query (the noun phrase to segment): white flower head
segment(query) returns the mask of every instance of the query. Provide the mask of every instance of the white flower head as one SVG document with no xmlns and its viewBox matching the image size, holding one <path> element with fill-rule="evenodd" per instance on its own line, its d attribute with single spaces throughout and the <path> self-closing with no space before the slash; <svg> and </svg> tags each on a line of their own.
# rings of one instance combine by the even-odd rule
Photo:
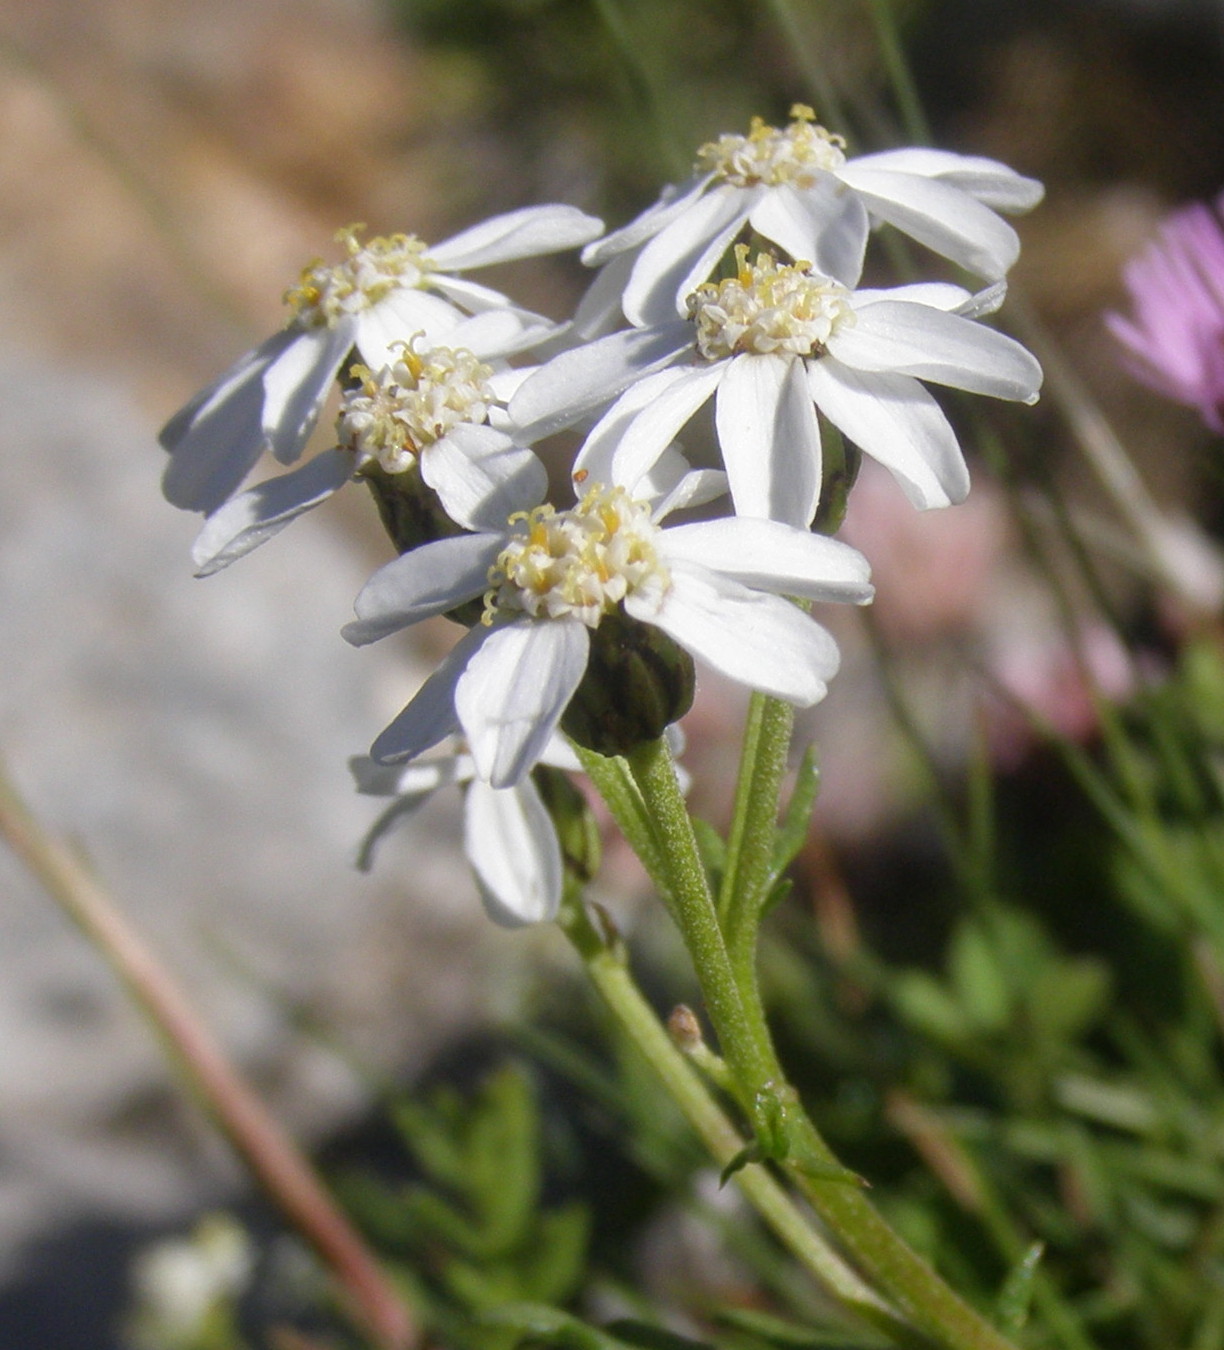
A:
<svg viewBox="0 0 1224 1350">
<path fill-rule="evenodd" d="M 557 331 L 550 321 L 513 305 L 503 294 L 461 275 L 471 269 L 574 247 L 595 238 L 603 223 L 569 206 L 551 205 L 527 208 L 492 218 L 433 247 L 408 234 L 360 241 L 358 226 L 339 232 L 346 256 L 339 264 L 312 263 L 285 296 L 292 313 L 287 327 L 244 356 L 170 420 L 159 438 L 171 456 L 162 482 L 165 495 L 174 505 L 211 514 L 233 495 L 265 449 L 285 465 L 296 462 L 317 420 L 332 381 L 352 353 L 373 371 L 396 362 L 398 345 L 420 332 L 428 342 L 468 348 L 480 360 L 498 359 L 534 346 Z"/>
<path fill-rule="evenodd" d="M 555 827 L 530 777 L 508 788 L 493 788 L 478 779 L 471 756 L 460 743 L 455 752 L 406 765 L 384 766 L 363 755 L 349 762 L 360 793 L 395 798 L 367 833 L 358 860 L 363 869 L 371 865 L 374 848 L 393 826 L 412 813 L 439 790 L 453 785 L 465 790 L 464 849 L 489 916 L 502 925 L 513 926 L 554 919 L 560 903 L 563 879 L 562 857 Z M 540 756 L 539 763 L 575 772 L 580 766 L 573 752 L 560 737 L 553 737 Z"/>
<path fill-rule="evenodd" d="M 394 360 L 376 371 L 360 363 L 350 367 L 351 386 L 343 393 L 337 424 L 337 445 L 299 467 L 233 497 L 209 516 L 192 550 L 199 577 L 212 574 L 256 548 L 302 514 L 320 504 L 354 476 L 374 466 L 389 475 L 404 474 L 418 465 L 422 482 L 436 493 L 447 516 L 465 529 L 489 528 L 503 522 L 508 512 L 538 499 L 546 484 L 545 468 L 529 449 L 517 447 L 509 435 L 487 423 L 498 398 L 492 386 L 493 368 L 462 347 L 428 346 L 422 333 L 395 344 Z"/>
<path fill-rule="evenodd" d="M 846 163 L 846 140 L 815 122 L 815 112 L 805 105 L 795 104 L 791 109 L 792 123 L 781 129 L 767 125 L 761 117 L 752 118 L 748 135 L 725 134 L 699 147 L 696 168 L 713 174 L 717 180 L 741 187 L 792 185 L 799 188 L 815 187 L 820 171 L 836 171 Z"/>
<path fill-rule="evenodd" d="M 464 348 L 422 348 L 424 333 L 418 333 L 406 342 L 397 343 L 398 359 L 376 373 L 360 363 L 349 368 L 353 385 L 342 396 L 337 432 L 339 444 L 353 452 L 357 469 L 374 459 L 386 473 L 402 473 L 413 466 L 426 448 L 444 438 L 460 424 L 484 424 L 496 396 L 489 382 L 494 370 Z"/>
<path fill-rule="evenodd" d="M 298 284 L 285 292 L 284 299 L 297 322 L 304 328 L 333 328 L 347 318 L 372 308 L 398 290 L 424 289 L 429 276 L 437 267 L 424 242 L 415 235 L 399 234 L 388 237 L 376 237 L 363 244 L 359 238 L 364 226 L 352 225 L 339 230 L 335 241 L 344 245 L 347 257 L 333 266 L 318 258 L 303 268 Z"/>
<path fill-rule="evenodd" d="M 806 528 L 814 518 L 821 488 L 821 433 L 817 410 L 862 450 L 888 468 L 917 507 L 928 508 L 962 501 L 969 488 L 968 474 L 954 431 L 921 380 L 1010 400 L 1035 402 L 1042 379 L 1038 362 L 1017 342 L 975 321 L 1000 303 L 1004 289 L 1000 283 L 975 296 L 951 284 L 929 283 L 882 290 L 854 290 L 802 263 L 786 263 L 738 245 L 735 276 L 698 286 L 688 297 L 689 319 L 617 333 L 560 354 L 522 382 L 509 404 L 510 420 L 521 439 L 532 440 L 604 409 L 575 460 L 574 473 L 634 489 L 697 410 L 713 397 L 716 429 L 736 513 Z"/>
<path fill-rule="evenodd" d="M 594 286 L 579 318 L 580 332 L 602 332 L 617 301 L 632 325 L 651 326 L 683 314 L 688 294 L 707 278 L 746 226 L 788 254 L 850 287 L 858 283 L 870 228 L 888 223 L 978 276 L 993 281 L 1003 278 L 1018 256 L 1018 237 L 997 211 L 1027 211 L 1042 198 L 1042 186 L 993 160 L 920 147 L 847 158 L 845 140 L 816 123 L 812 108 L 796 104 L 787 127 L 772 127 L 755 118 L 747 135 L 726 134 L 700 148 L 692 180 L 664 192 L 659 201 L 626 226 L 587 247 L 582 257 L 588 265 L 609 269 L 611 282 Z"/>
<path fill-rule="evenodd" d="M 578 504 L 562 512 L 546 505 L 512 516 L 502 530 L 435 541 L 379 569 L 356 599 L 357 621 L 344 629 L 347 639 L 360 645 L 484 594 L 485 614 L 375 743 L 371 754 L 382 763 L 412 759 L 451 733 L 461 732 L 470 748 L 477 776 L 497 789 L 520 783 L 539 759 L 585 674 L 594 633 L 614 610 L 660 630 L 682 648 L 731 679 L 805 707 L 820 700 L 839 663 L 837 647 L 826 630 L 784 596 L 866 603 L 870 598 L 869 570 L 862 556 L 843 544 L 768 520 L 726 519 L 664 527 L 659 517 L 672 501 L 687 499 L 683 483 L 660 505 L 635 499 L 622 488 L 591 483 Z"/>
</svg>

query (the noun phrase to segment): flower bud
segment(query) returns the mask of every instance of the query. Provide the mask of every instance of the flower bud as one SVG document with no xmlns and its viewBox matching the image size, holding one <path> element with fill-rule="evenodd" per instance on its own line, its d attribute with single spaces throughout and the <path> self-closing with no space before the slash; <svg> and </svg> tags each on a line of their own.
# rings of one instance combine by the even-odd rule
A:
<svg viewBox="0 0 1224 1350">
<path fill-rule="evenodd" d="M 692 658 L 659 629 L 629 617 L 618 607 L 605 615 L 591 635 L 590 653 L 586 672 L 560 722 L 561 729 L 580 745 L 606 756 L 624 755 L 641 744 L 658 739 L 670 724 L 680 719 L 691 708 L 696 680 Z"/>
</svg>

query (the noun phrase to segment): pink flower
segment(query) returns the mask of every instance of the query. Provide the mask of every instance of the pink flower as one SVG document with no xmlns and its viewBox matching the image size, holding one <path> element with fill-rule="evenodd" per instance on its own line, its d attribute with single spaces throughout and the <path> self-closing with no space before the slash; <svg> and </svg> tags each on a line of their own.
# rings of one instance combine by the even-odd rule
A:
<svg viewBox="0 0 1224 1350">
<path fill-rule="evenodd" d="M 1172 213 L 1160 227 L 1159 237 L 1126 265 L 1123 276 L 1133 304 L 1133 318 L 1112 312 L 1105 315 L 1106 325 L 1125 348 L 1126 365 L 1136 379 L 1165 396 L 1197 409 L 1209 429 L 1224 434 L 1224 230 L 1218 213 L 1224 208 L 1224 196 L 1212 208 L 1199 202 Z"/>
</svg>

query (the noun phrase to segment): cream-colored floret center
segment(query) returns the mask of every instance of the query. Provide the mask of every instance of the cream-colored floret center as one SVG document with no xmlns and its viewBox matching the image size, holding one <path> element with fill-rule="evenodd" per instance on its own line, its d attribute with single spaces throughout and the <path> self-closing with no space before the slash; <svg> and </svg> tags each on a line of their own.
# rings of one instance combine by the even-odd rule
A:
<svg viewBox="0 0 1224 1350">
<path fill-rule="evenodd" d="M 813 109 L 797 103 L 791 109 L 792 121 L 784 128 L 769 127 L 760 117 L 752 118 L 749 135 L 725 134 L 699 148 L 696 169 L 700 172 L 715 172 L 722 181 L 741 187 L 790 185 L 802 188 L 813 187 L 821 171 L 837 170 L 845 161 L 845 140 L 816 123 Z"/>
<path fill-rule="evenodd" d="M 332 327 L 342 318 L 373 306 L 395 289 L 421 287 L 434 267 L 425 243 L 413 235 L 398 234 L 388 237 L 376 237 L 363 244 L 358 239 L 363 226 L 353 225 L 339 231 L 335 239 L 344 244 L 348 255 L 343 262 L 331 266 L 317 259 L 303 269 L 298 285 L 287 291 L 284 298 L 299 323 L 308 328 Z"/>
<path fill-rule="evenodd" d="M 490 569 L 483 621 L 490 624 L 498 613 L 525 613 L 535 618 L 580 618 L 588 627 L 597 628 L 601 618 L 629 595 L 644 594 L 660 602 L 670 585 L 670 576 L 657 551 L 658 526 L 652 521 L 648 503 L 633 500 L 622 487 L 593 486 L 573 509 L 558 512 L 548 503 L 510 519 L 514 535 Z"/>
<path fill-rule="evenodd" d="M 358 467 L 375 459 L 387 473 L 402 473 L 411 467 L 418 454 L 462 423 L 483 424 L 495 396 L 488 382 L 493 372 L 467 349 L 419 348 L 424 336 L 420 334 L 400 345 L 400 359 L 376 372 L 363 365 L 353 365 L 350 373 L 360 382 L 343 395 L 338 425 L 338 444 L 355 452 Z"/>
<path fill-rule="evenodd" d="M 832 334 L 841 326 L 853 324 L 855 317 L 848 288 L 812 273 L 806 264 L 783 265 L 768 253 L 759 253 L 755 263 L 749 262 L 747 245 L 737 245 L 735 252 L 738 268 L 736 277 L 702 284 L 688 299 L 689 312 L 695 323 L 698 350 L 707 360 L 718 360 L 741 353 L 765 354 L 787 352 L 802 356 L 820 355 Z"/>
</svg>

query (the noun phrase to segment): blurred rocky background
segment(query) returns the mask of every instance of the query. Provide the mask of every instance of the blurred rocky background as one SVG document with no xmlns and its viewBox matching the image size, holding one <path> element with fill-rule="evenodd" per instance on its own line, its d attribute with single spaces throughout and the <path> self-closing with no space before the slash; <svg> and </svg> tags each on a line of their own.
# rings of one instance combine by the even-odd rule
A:
<svg viewBox="0 0 1224 1350">
<path fill-rule="evenodd" d="M 282 320 L 281 292 L 344 224 L 438 238 L 486 213 L 555 198 L 622 220 L 686 167 L 695 144 L 803 99 L 871 146 L 899 136 L 869 5 L 848 0 L 623 0 L 387 0 L 0 0 L 0 747 L 18 784 L 49 823 L 76 838 L 287 1122 L 313 1140 L 361 1111 L 366 1071 L 414 1075 L 454 1038 L 517 1007 L 528 977 L 559 955 L 550 935 L 491 931 L 456 853 L 435 846 L 457 831 L 447 803 L 387 847 L 370 877 L 352 869 L 355 845 L 376 807 L 353 797 L 345 767 L 421 679 L 425 661 L 406 643 L 352 651 L 338 637 L 355 591 L 386 550 L 358 493 L 303 521 L 228 573 L 195 583 L 188 554 L 196 523 L 160 500 L 157 427 L 186 397 Z M 1171 204 L 1224 187 L 1223 18 L 1214 0 L 899 0 L 895 7 L 939 144 L 998 157 L 1048 182 L 1047 204 L 1020 225 L 1025 247 L 1015 282 L 1144 467 L 1159 498 L 1215 525 L 1221 512 L 1217 450 L 1186 414 L 1133 387 L 1119 371 L 1099 313 L 1121 299 L 1117 270 Z M 241 1184 L 231 1162 L 172 1085 L 156 1048 L 99 959 L 3 851 L 0 855 L 0 1343 L 8 1350 L 110 1347 L 131 1235 L 174 1222 Z M 885 483 L 865 483 L 848 530 L 873 557 L 882 591 L 877 616 L 921 719 L 952 764 L 962 752 L 968 696 L 949 673 L 966 647 L 1072 731 L 1091 716 L 990 474 L 977 462 L 975 496 L 957 517 L 913 517 Z M 913 820 L 921 791 L 887 722 L 867 640 L 847 627 L 848 674 L 806 726 L 823 748 L 822 831 L 852 861 Z M 733 700 L 708 686 L 689 731 L 708 815 L 725 810 Z M 1063 476 L 1089 512 L 1103 510 L 1052 409 L 1020 448 L 1029 470 Z M 525 302 L 560 316 L 581 287 L 580 268 L 564 261 L 521 267 L 507 282 Z M 994 741 L 1002 763 L 1024 760 L 1024 730 L 1002 725 Z"/>
</svg>

